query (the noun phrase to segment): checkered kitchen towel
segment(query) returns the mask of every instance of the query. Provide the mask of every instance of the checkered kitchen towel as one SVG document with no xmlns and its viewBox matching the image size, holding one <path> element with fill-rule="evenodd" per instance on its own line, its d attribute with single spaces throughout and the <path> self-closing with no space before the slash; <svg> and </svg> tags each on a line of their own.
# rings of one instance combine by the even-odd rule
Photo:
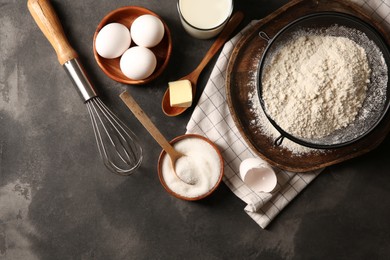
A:
<svg viewBox="0 0 390 260">
<path fill-rule="evenodd" d="M 257 156 L 246 144 L 234 123 L 229 110 L 226 99 L 225 83 L 226 69 L 229 58 L 234 46 L 247 29 L 255 24 L 255 21 L 250 24 L 241 32 L 229 41 L 225 45 L 212 72 L 202 95 L 195 109 L 187 126 L 187 133 L 197 133 L 205 136 L 217 144 L 221 150 L 225 163 L 225 173 L 224 182 L 233 192 L 237 196 L 247 204 L 245 210 L 250 217 L 264 229 L 285 206 L 319 174 L 321 170 L 305 173 L 295 173 L 276 169 L 278 182 L 277 186 L 272 193 L 258 193 L 253 191 L 243 183 L 239 176 L 239 165 L 244 159 Z M 367 9 L 374 17 L 380 21 L 387 24 L 390 29 L 390 0 L 352 0 Z"/>
</svg>

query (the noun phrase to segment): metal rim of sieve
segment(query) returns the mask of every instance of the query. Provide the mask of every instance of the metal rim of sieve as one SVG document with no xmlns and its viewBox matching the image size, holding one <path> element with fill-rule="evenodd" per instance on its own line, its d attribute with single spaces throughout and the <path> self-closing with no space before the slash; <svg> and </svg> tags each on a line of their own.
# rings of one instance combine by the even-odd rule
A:
<svg viewBox="0 0 390 260">
<path fill-rule="evenodd" d="M 389 92 L 390 86 L 390 80 L 387 81 L 386 92 L 386 100 L 381 113 L 375 121 L 368 129 L 357 136 L 348 140 L 343 140 L 337 143 L 331 143 L 331 144 L 315 142 L 314 139 L 310 139 L 310 140 L 298 137 L 286 131 L 275 122 L 275 121 L 267 112 L 265 103 L 262 97 L 262 73 L 271 48 L 281 40 L 285 33 L 289 30 L 295 30 L 300 29 L 305 27 L 299 27 L 301 23 L 304 23 L 310 20 L 327 21 L 331 21 L 335 18 L 339 19 L 343 19 L 358 26 L 360 28 L 353 28 L 366 34 L 368 33 L 376 39 L 369 38 L 378 46 L 382 53 L 388 68 L 387 73 L 389 76 L 390 62 L 390 54 L 389 49 L 382 36 L 373 26 L 354 16 L 348 14 L 337 12 L 319 12 L 304 16 L 295 20 L 288 24 L 276 33 L 274 37 L 270 38 L 265 32 L 261 31 L 259 32 L 259 36 L 268 42 L 260 60 L 260 65 L 257 72 L 257 87 L 259 100 L 265 115 L 269 121 L 281 135 L 273 141 L 276 146 L 280 146 L 285 138 L 304 146 L 317 149 L 331 149 L 343 147 L 351 144 L 361 139 L 366 136 L 376 128 L 386 114 L 390 105 L 390 96 Z M 309 27 L 318 29 L 322 28 L 326 28 L 326 26 L 320 27 Z M 334 25 L 335 23 L 330 22 L 328 26 Z"/>
</svg>

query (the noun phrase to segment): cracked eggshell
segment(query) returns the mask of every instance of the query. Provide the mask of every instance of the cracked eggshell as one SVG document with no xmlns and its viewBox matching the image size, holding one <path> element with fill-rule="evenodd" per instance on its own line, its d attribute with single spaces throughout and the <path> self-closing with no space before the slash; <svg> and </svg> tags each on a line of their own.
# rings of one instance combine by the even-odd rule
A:
<svg viewBox="0 0 390 260">
<path fill-rule="evenodd" d="M 269 164 L 263 160 L 259 158 L 247 158 L 241 162 L 239 169 L 241 179 L 246 185 L 254 191 L 259 192 L 271 192 L 275 187 L 277 183 L 277 178 L 275 172 Z"/>
</svg>

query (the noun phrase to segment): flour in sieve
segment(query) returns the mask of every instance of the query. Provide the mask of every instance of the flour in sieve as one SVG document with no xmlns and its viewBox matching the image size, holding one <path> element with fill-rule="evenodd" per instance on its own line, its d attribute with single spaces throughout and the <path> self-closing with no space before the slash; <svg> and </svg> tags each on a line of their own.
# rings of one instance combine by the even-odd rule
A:
<svg viewBox="0 0 390 260">
<path fill-rule="evenodd" d="M 251 76 L 252 80 L 248 82 L 247 86 L 250 90 L 248 93 L 248 99 L 250 108 L 253 118 L 249 125 L 254 129 L 255 132 L 260 132 L 269 138 L 271 142 L 272 142 L 281 135 L 274 126 L 270 123 L 265 114 L 262 108 L 258 97 L 258 93 L 256 83 L 257 79 L 256 78 L 257 74 L 254 72 L 252 72 L 250 76 Z M 324 150 L 314 149 L 307 147 L 301 145 L 290 140 L 285 138 L 281 145 L 284 148 L 290 151 L 294 155 L 299 155 L 314 152 L 324 152 Z M 256 71 L 258 69 L 254 69 L 251 71 Z"/>
<path fill-rule="evenodd" d="M 335 25 L 325 29 L 311 30 L 304 30 L 296 32 L 294 37 L 298 37 L 310 35 L 317 35 L 343 37 L 347 37 L 355 42 L 365 50 L 371 70 L 371 77 L 368 86 L 367 95 L 362 108 L 359 113 L 356 120 L 350 125 L 355 125 L 355 127 L 350 127 L 351 131 L 345 132 L 341 135 L 337 134 L 332 136 L 332 139 L 327 139 L 331 145 L 332 142 L 338 143 L 340 139 L 352 139 L 368 129 L 372 124 L 378 118 L 385 107 L 386 101 L 386 92 L 388 81 L 388 68 L 386 62 L 382 53 L 376 44 L 371 40 L 362 32 L 355 29 L 342 26 Z M 281 135 L 269 121 L 265 115 L 260 103 L 258 96 L 257 82 L 259 82 L 258 74 L 255 72 L 259 70 L 260 60 L 263 50 L 259 49 L 258 55 L 254 56 L 251 63 L 253 67 L 248 73 L 252 80 L 248 82 L 246 87 L 249 89 L 248 98 L 250 109 L 252 115 L 250 124 L 252 131 L 261 133 L 270 138 L 271 142 Z M 285 138 L 281 146 L 286 149 L 292 152 L 293 155 L 299 155 L 316 152 L 325 153 L 328 149 L 314 149 L 303 146 Z"/>
<path fill-rule="evenodd" d="M 316 138 L 326 136 L 338 129 L 345 127 L 355 120 L 366 96 L 367 85 L 370 77 L 370 69 L 364 49 L 353 41 L 344 37 L 309 35 L 299 37 L 293 41 L 289 42 L 279 50 L 265 69 L 262 82 L 263 98 L 267 112 L 283 130 L 289 133 L 302 138 Z"/>
</svg>

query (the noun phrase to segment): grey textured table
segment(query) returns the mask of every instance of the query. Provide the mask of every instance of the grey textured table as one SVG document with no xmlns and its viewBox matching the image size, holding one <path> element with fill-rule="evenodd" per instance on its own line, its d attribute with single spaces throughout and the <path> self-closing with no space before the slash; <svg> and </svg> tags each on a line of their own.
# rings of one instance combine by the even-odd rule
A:
<svg viewBox="0 0 390 260">
<path fill-rule="evenodd" d="M 160 184 L 157 176 L 156 165 L 160 148 L 119 99 L 118 94 L 128 89 L 168 139 L 184 133 L 191 111 L 180 117 L 168 118 L 161 112 L 160 101 L 169 80 L 177 79 L 191 71 L 198 63 L 211 44 L 212 40 L 194 40 L 183 31 L 176 10 L 176 0 L 130 1 L 52 1 L 67 33 L 101 95 L 103 101 L 125 121 L 141 139 L 145 152 L 142 167 L 131 177 L 116 176 L 105 169 L 99 158 L 88 113 L 63 69 L 59 65 L 53 50 L 36 26 L 27 10 L 25 1 L 0 0 L 0 237 L 0 259 L 261 259 L 356 259 L 363 258 L 370 259 L 387 258 L 390 254 L 390 181 L 389 138 L 376 150 L 364 156 L 329 168 L 311 184 L 263 231 L 242 211 L 245 206 L 224 184 L 209 198 L 198 202 L 185 202 L 168 195 Z M 139 5 L 150 9 L 162 16 L 172 31 L 173 53 L 168 68 L 160 78 L 144 86 L 130 86 L 117 83 L 105 76 L 94 60 L 92 49 L 92 36 L 99 21 L 110 11 L 123 5 Z M 246 17 L 242 27 L 251 20 L 263 17 L 287 1 L 236 0 L 235 9 L 244 11 Z M 212 68 L 212 63 L 203 73 L 199 82 L 199 90 L 203 89 Z"/>
</svg>

